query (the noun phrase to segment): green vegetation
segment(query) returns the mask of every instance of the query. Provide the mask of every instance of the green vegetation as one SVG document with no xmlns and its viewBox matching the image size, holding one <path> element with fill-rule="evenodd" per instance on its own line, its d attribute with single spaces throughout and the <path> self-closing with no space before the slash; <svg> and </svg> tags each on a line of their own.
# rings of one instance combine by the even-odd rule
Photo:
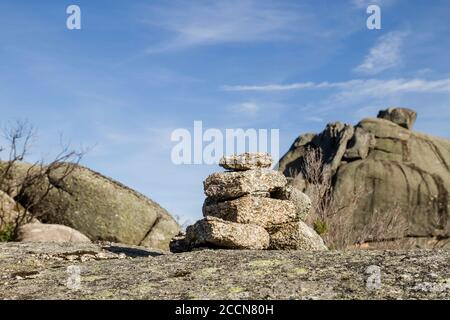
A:
<svg viewBox="0 0 450 320">
<path fill-rule="evenodd" d="M 8 242 L 13 240 L 15 227 L 14 228 L 14 224 L 8 224 L 1 230 L 0 231 L 0 242 Z"/>
</svg>

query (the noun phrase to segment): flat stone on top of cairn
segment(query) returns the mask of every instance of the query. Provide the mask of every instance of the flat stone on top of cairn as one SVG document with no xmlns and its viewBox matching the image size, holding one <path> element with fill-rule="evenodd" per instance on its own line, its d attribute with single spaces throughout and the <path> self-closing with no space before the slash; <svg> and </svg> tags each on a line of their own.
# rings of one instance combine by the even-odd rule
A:
<svg viewBox="0 0 450 320">
<path fill-rule="evenodd" d="M 273 162 L 270 154 L 266 153 L 247 153 L 249 152 L 237 155 L 226 156 L 222 157 L 219 163 L 220 166 L 228 170 L 238 171 L 251 170 L 261 168 L 270 168 Z"/>
</svg>

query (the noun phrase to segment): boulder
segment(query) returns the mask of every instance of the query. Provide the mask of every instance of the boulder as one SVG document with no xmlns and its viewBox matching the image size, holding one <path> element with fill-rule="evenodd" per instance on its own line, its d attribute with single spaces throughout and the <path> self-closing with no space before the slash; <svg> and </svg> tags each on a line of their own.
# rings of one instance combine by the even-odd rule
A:
<svg viewBox="0 0 450 320">
<path fill-rule="evenodd" d="M 310 198 L 298 188 L 292 185 L 288 185 L 277 192 L 272 193 L 272 197 L 278 199 L 283 200 L 287 200 L 294 204 L 295 208 L 296 216 L 296 220 L 305 220 L 310 212 L 312 203 Z"/>
<path fill-rule="evenodd" d="M 372 118 L 365 118 L 358 123 L 357 126 L 371 133 L 375 136 L 376 140 L 381 139 L 392 139 L 398 141 L 408 141 L 410 137 L 413 132 L 404 128 L 399 126 L 392 122 L 384 119 Z"/>
<path fill-rule="evenodd" d="M 287 182 L 286 178 L 279 172 L 267 169 L 257 169 L 253 170 L 236 172 L 223 172 L 211 174 L 204 182 L 204 189 L 206 196 L 214 200 L 226 200 L 235 198 L 254 193 L 267 192 L 272 192 L 285 186 Z"/>
<path fill-rule="evenodd" d="M 318 250 L 328 250 L 321 237 L 311 228 L 301 221 L 297 221 L 271 227 L 268 231 L 270 236 L 270 244 L 269 248 L 275 250 L 307 250 L 311 251 Z"/>
<path fill-rule="evenodd" d="M 385 241 L 396 241 L 400 244 L 408 242 L 401 239 L 421 237 L 426 238 L 450 238 L 450 139 L 435 137 L 410 130 L 416 112 L 393 110 L 380 112 L 383 118 L 365 118 L 356 125 L 352 140 L 348 142 L 344 157 L 332 177 L 333 193 L 341 207 L 351 210 L 348 223 L 359 229 L 364 227 L 378 213 L 389 213 L 396 207 L 408 224 L 407 231 L 397 234 L 395 239 L 381 239 Z M 323 133 L 319 134 L 306 145 L 300 146 L 301 151 L 295 151 L 302 156 L 296 159 L 286 155 L 280 160 L 280 171 L 283 167 L 284 174 L 289 176 L 289 172 L 301 172 L 305 170 L 305 164 L 302 159 L 305 153 L 306 147 L 321 148 L 337 141 L 328 134 L 330 130 L 328 126 Z M 319 137 L 330 136 L 330 143 L 316 143 Z M 425 246 L 431 241 L 423 240 L 418 244 Z M 403 114 L 405 121 L 397 120 Z M 324 157 L 325 164 L 329 164 L 329 159 Z M 357 198 L 356 209 L 353 204 Z M 292 148 L 287 152 L 293 154 Z"/>
<path fill-rule="evenodd" d="M 397 234 L 398 239 L 407 236 L 419 237 L 430 236 L 450 237 L 450 221 L 448 213 L 448 192 L 450 188 L 449 180 L 445 181 L 439 176 L 410 163 L 400 163 L 396 161 L 371 159 L 356 161 L 342 166 L 336 176 L 335 195 L 339 203 L 350 203 L 354 194 L 354 190 L 360 190 L 366 196 L 362 196 L 354 213 L 352 222 L 356 227 L 361 228 L 369 221 L 375 212 L 388 212 L 399 205 L 401 212 L 408 222 L 408 234 Z"/>
<path fill-rule="evenodd" d="M 20 214 L 21 206 L 16 203 L 12 198 L 2 191 L 0 191 L 0 232 L 5 232 L 7 228 L 16 223 L 16 221 Z"/>
<path fill-rule="evenodd" d="M 311 133 L 307 133 L 299 136 L 294 142 L 288 151 L 279 162 L 277 165 L 279 171 L 283 173 L 288 177 L 292 177 L 297 175 L 301 173 L 296 170 L 301 166 L 301 162 L 308 149 L 312 144 L 312 140 L 316 138 L 318 134 Z"/>
<path fill-rule="evenodd" d="M 31 222 L 36 221 L 29 212 L 26 211 L 23 207 L 7 194 L 0 190 L 0 234 L 4 235 L 5 239 L 13 236 L 13 230 L 19 225 L 25 224 Z M 11 238 L 6 240 L 12 240 Z"/>
<path fill-rule="evenodd" d="M 397 124 L 398 125 L 407 129 L 411 130 L 415 122 L 417 117 L 417 113 L 413 110 L 406 108 L 389 108 L 385 110 L 381 110 L 378 114 L 377 118 L 385 119 Z"/>
<path fill-rule="evenodd" d="M 219 163 L 220 166 L 226 169 L 235 171 L 250 170 L 261 168 L 270 168 L 272 165 L 272 158 L 270 154 L 266 153 L 242 153 L 244 154 L 236 155 L 226 156 L 221 159 Z"/>
<path fill-rule="evenodd" d="M 260 226 L 251 224 L 243 224 L 226 221 L 218 218 L 208 217 L 197 222 L 193 225 L 188 227 L 186 231 L 186 240 L 190 245 L 192 247 L 207 247 L 233 249 L 254 249 L 252 250 L 266 249 L 269 245 L 269 235 L 265 229 Z"/>
<path fill-rule="evenodd" d="M 295 141 L 289 150 L 280 160 L 278 166 L 280 172 L 284 173 L 287 177 L 292 177 L 299 174 L 302 175 L 302 170 L 300 169 L 304 166 L 305 156 L 310 149 L 320 149 L 324 162 L 329 168 L 331 173 L 336 172 L 347 149 L 347 145 L 354 134 L 354 127 L 350 125 L 338 122 L 328 124 L 322 133 L 314 135 L 310 134 L 302 135 Z"/>
<path fill-rule="evenodd" d="M 328 124 L 321 136 L 320 148 L 321 147 L 323 151 L 324 159 L 333 173 L 337 170 L 344 155 L 349 141 L 353 137 L 354 131 L 353 126 L 336 122 L 337 123 Z"/>
<path fill-rule="evenodd" d="M 203 214 L 205 217 L 210 216 L 217 217 L 229 221 L 239 223 L 260 225 L 265 228 L 275 224 L 280 224 L 296 220 L 296 208 L 292 202 L 269 198 L 250 196 L 244 196 L 237 199 L 215 203 L 211 203 L 205 202 L 203 209 Z"/>
<path fill-rule="evenodd" d="M 354 132 L 354 134 L 348 144 L 347 149 L 345 152 L 344 157 L 347 160 L 364 159 L 368 156 L 370 149 L 373 149 L 376 143 L 375 136 L 371 133 L 363 129 L 364 128 L 357 127 Z"/>
<path fill-rule="evenodd" d="M 65 225 L 80 231 L 92 240 L 103 240 L 127 244 L 151 246 L 158 249 L 168 250 L 170 239 L 179 232 L 179 226 L 166 210 L 153 201 L 133 190 L 113 180 L 82 166 L 77 166 L 69 176 L 60 181 L 64 175 L 68 164 L 67 164 L 52 171 L 45 177 L 26 188 L 24 194 L 16 201 L 26 203 L 28 198 L 41 195 L 49 185 L 53 187 L 41 203 L 31 209 L 33 214 L 40 218 L 42 222 Z M 19 180 L 30 165 L 20 163 L 13 171 L 13 179 Z"/>
<path fill-rule="evenodd" d="M 18 232 L 18 236 L 17 241 L 22 242 L 38 242 L 77 243 L 90 243 L 91 241 L 84 235 L 76 230 L 66 226 L 54 224 L 30 223 L 19 227 Z"/>
</svg>

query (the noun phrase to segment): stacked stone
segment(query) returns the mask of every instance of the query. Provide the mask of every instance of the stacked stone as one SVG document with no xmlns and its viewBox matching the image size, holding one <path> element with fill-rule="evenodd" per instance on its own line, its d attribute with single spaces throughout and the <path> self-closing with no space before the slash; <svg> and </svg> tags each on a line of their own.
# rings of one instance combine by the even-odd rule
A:
<svg viewBox="0 0 450 320">
<path fill-rule="evenodd" d="M 186 235 L 173 240 L 171 246 L 172 251 L 176 252 L 187 251 L 199 247 L 235 249 L 296 249 L 315 250 L 326 249 L 321 238 L 301 220 L 308 215 L 311 205 L 309 198 L 300 191 L 288 185 L 285 177 L 282 173 L 269 169 L 272 165 L 272 159 L 270 155 L 265 153 L 246 153 L 239 155 L 235 155 L 222 158 L 219 165 L 228 171 L 211 174 L 204 182 L 204 192 L 207 197 L 203 206 L 204 219 L 187 228 Z"/>
</svg>

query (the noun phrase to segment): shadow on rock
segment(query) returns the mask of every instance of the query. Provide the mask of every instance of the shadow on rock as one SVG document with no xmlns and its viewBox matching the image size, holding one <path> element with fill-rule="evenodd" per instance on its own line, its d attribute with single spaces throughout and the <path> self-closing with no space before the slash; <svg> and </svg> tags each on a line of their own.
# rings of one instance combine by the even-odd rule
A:
<svg viewBox="0 0 450 320">
<path fill-rule="evenodd" d="M 108 247 L 103 247 L 103 250 L 109 251 L 116 254 L 123 254 L 127 256 L 128 257 L 134 258 L 143 257 L 154 257 L 158 256 L 163 255 L 162 253 L 154 251 L 150 251 L 139 248 L 126 247 L 114 246 L 106 246 Z"/>
</svg>

